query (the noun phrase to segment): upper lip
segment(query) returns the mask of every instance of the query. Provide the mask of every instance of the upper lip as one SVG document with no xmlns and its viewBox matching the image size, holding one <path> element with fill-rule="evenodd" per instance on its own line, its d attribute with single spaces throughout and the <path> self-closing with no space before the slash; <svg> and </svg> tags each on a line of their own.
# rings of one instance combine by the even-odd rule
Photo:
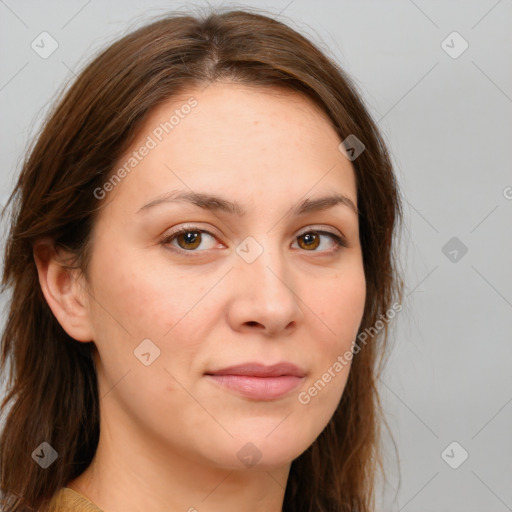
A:
<svg viewBox="0 0 512 512">
<path fill-rule="evenodd" d="M 266 365 L 253 362 L 250 362 L 228 367 L 213 371 L 206 372 L 207 375 L 233 375 L 259 377 L 268 377 L 291 376 L 304 377 L 307 373 L 297 366 L 291 363 L 283 362 L 272 365 Z"/>
</svg>

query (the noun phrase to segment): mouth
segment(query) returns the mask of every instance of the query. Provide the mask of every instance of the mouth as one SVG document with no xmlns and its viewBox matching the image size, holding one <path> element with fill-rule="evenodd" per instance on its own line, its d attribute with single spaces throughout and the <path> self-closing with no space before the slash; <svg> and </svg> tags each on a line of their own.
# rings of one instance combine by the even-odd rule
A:
<svg viewBox="0 0 512 512">
<path fill-rule="evenodd" d="M 257 401 L 264 401 L 273 400 L 284 397 L 303 383 L 305 379 L 306 372 L 291 363 L 281 363 L 269 366 L 256 363 L 246 363 L 229 367 L 218 370 L 206 372 L 205 376 L 212 382 L 224 389 Z"/>
</svg>

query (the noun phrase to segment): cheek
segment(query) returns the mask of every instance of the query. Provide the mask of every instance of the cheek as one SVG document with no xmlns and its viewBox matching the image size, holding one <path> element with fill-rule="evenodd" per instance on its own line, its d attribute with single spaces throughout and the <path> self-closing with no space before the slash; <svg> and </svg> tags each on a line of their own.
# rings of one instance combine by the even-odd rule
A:
<svg viewBox="0 0 512 512">
<path fill-rule="evenodd" d="M 137 339 L 162 337 L 181 321 L 207 291 L 205 281 L 198 276 L 170 264 L 157 267 L 151 264 L 139 253 L 127 251 L 103 251 L 98 248 L 92 275 L 97 317 L 101 321 L 99 335 L 105 327 L 105 322 L 109 324 L 114 323 Z"/>
<path fill-rule="evenodd" d="M 163 369 L 168 369 L 181 383 L 188 384 L 193 375 L 189 375 L 191 362 L 196 357 L 209 333 L 210 320 L 215 321 L 219 312 L 215 304 L 205 316 L 205 308 L 216 295 L 207 293 L 219 280 L 218 276 L 199 276 L 197 270 L 163 264 L 157 267 L 127 250 L 123 255 L 113 253 L 105 254 L 98 250 L 96 264 L 92 275 L 94 294 L 92 317 L 94 325 L 95 338 L 109 385 L 130 369 L 133 373 L 131 379 L 135 378 L 139 371 L 162 372 L 162 381 L 158 384 L 154 377 L 148 381 L 143 377 L 139 384 L 141 388 L 160 386 L 174 390 L 180 387 Z M 149 343 L 143 340 L 150 340 L 149 348 L 158 356 L 151 365 L 143 368 L 136 355 Z"/>
<path fill-rule="evenodd" d="M 315 355 L 313 359 L 314 363 L 311 375 L 299 396 L 299 401 L 304 407 L 327 420 L 333 412 L 341 397 L 350 371 L 352 360 L 352 345 L 357 336 L 364 311 L 366 295 L 366 283 L 362 266 L 355 265 L 350 269 L 338 274 L 322 286 L 320 290 L 311 297 L 307 304 L 311 310 L 321 322 L 313 322 L 317 328 L 316 332 L 312 332 L 310 337 L 314 342 Z"/>
<path fill-rule="evenodd" d="M 338 274 L 321 285 L 313 294 L 309 293 L 308 305 L 313 313 L 321 320 L 324 327 L 322 331 L 327 334 L 323 337 L 334 350 L 351 343 L 356 337 L 363 316 L 366 296 L 366 282 L 362 265 L 356 265 Z"/>
</svg>

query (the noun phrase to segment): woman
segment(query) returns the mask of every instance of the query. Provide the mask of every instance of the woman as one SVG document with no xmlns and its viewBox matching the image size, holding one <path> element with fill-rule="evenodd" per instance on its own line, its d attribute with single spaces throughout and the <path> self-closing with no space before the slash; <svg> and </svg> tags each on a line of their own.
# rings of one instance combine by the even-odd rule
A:
<svg viewBox="0 0 512 512">
<path fill-rule="evenodd" d="M 12 288 L 10 311 L 2 341 L 2 371 L 10 361 L 12 372 L 3 408 L 9 408 L 1 438 L 1 485 L 6 510 L 203 511 L 369 511 L 373 509 L 376 469 L 382 467 L 379 443 L 381 412 L 376 386 L 378 356 L 384 356 L 390 318 L 399 310 L 402 290 L 393 252 L 393 235 L 402 213 L 399 192 L 384 143 L 349 78 L 312 43 L 282 23 L 257 13 L 234 11 L 204 17 L 169 16 L 137 30 L 111 45 L 85 68 L 51 114 L 26 161 L 11 200 L 15 206 L 5 256 L 4 285 Z"/>
</svg>

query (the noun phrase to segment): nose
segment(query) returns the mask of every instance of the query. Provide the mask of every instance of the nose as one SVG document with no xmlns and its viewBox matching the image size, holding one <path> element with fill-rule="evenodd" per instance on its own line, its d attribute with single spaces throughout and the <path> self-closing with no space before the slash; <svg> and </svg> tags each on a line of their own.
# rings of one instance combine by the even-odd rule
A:
<svg viewBox="0 0 512 512">
<path fill-rule="evenodd" d="M 233 293 L 228 309 L 228 320 L 235 331 L 246 331 L 255 330 L 267 336 L 287 336 L 296 329 L 302 318 L 301 300 L 296 291 L 296 284 L 293 279 L 292 270 L 286 262 L 284 257 L 277 249 L 272 251 L 264 249 L 262 253 L 253 261 L 249 262 L 238 256 L 231 277 L 234 282 L 232 289 Z"/>
</svg>

